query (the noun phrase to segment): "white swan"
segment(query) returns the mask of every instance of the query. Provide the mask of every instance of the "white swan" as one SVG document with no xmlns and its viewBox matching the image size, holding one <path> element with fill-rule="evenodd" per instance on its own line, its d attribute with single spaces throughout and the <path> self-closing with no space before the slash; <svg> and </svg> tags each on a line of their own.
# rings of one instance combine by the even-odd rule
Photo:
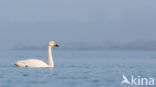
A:
<svg viewBox="0 0 156 87">
<path fill-rule="evenodd" d="M 16 66 L 21 67 L 29 67 L 34 68 L 47 67 L 54 67 L 53 57 L 52 56 L 52 52 L 51 48 L 55 46 L 55 47 L 59 47 L 58 46 L 54 41 L 50 41 L 48 47 L 48 55 L 49 65 L 42 61 L 43 60 L 36 59 L 32 59 L 22 60 L 15 63 Z"/>
</svg>

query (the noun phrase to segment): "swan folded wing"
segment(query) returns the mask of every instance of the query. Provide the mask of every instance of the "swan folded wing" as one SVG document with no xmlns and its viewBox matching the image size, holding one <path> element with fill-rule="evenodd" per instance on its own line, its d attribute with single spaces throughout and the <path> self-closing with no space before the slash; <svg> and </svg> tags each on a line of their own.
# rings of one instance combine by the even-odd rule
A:
<svg viewBox="0 0 156 87">
<path fill-rule="evenodd" d="M 19 67 L 37 67 L 35 68 L 44 67 L 49 67 L 47 64 L 40 60 L 36 59 L 27 59 L 29 60 L 24 60 L 16 62 L 15 65 Z"/>
</svg>

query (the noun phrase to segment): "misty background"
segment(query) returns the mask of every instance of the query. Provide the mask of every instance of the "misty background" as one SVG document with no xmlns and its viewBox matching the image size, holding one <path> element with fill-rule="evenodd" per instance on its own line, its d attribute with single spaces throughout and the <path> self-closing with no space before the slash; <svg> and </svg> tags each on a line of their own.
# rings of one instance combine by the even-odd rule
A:
<svg viewBox="0 0 156 87">
<path fill-rule="evenodd" d="M 156 50 L 156 10 L 155 0 L 96 0 L 1 0 L 0 3 L 0 50 L 40 50 L 47 49 L 48 42 L 52 40 L 56 41 L 57 43 L 61 45 L 60 49 L 89 49 L 96 50 L 94 49 L 101 50 Z"/>
</svg>

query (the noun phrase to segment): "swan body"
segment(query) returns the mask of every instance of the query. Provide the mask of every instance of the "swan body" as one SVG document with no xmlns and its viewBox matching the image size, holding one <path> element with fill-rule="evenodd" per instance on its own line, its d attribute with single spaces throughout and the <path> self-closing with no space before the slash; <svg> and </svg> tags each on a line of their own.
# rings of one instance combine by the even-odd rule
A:
<svg viewBox="0 0 156 87">
<path fill-rule="evenodd" d="M 49 65 L 48 65 L 44 62 L 42 60 L 36 59 L 27 59 L 29 60 L 24 60 L 16 62 L 15 65 L 19 67 L 32 67 L 33 68 L 34 67 L 38 68 L 45 67 L 49 67 Z"/>
<path fill-rule="evenodd" d="M 28 67 L 35 68 L 48 67 L 54 67 L 53 57 L 52 56 L 52 52 L 51 48 L 55 46 L 55 47 L 59 47 L 58 46 L 54 41 L 50 41 L 48 47 L 48 55 L 49 65 L 42 61 L 43 60 L 36 59 L 32 59 L 22 60 L 15 63 L 16 66 L 21 67 Z"/>
</svg>

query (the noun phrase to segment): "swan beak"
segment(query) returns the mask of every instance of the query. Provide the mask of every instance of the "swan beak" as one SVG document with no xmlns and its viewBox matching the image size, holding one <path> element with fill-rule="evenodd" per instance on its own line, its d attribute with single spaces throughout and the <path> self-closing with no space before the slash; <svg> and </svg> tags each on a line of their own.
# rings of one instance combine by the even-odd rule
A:
<svg viewBox="0 0 156 87">
<path fill-rule="evenodd" d="M 60 46 L 56 44 L 55 47 L 59 47 Z"/>
</svg>

